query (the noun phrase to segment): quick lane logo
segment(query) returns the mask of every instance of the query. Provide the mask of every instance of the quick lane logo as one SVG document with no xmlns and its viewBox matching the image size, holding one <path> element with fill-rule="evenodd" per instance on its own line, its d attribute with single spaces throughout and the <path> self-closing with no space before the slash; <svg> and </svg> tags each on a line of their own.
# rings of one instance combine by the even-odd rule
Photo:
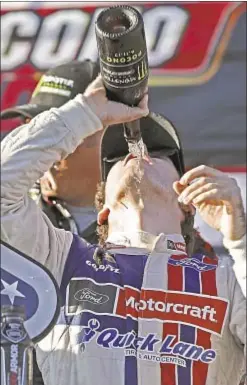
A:
<svg viewBox="0 0 247 385">
<path fill-rule="evenodd" d="M 221 298 L 203 295 L 197 295 L 180 292 L 146 290 L 142 290 L 141 294 L 132 288 L 128 288 L 125 292 L 126 298 L 124 306 L 123 301 L 123 297 L 120 291 L 118 305 L 116 310 L 117 314 L 122 315 L 124 310 L 126 315 L 135 319 L 139 318 L 150 319 L 154 319 L 163 322 L 181 323 L 193 326 L 221 336 L 228 308 L 228 301 Z"/>
<path fill-rule="evenodd" d="M 100 284 L 91 279 L 83 278 L 77 277 L 79 278 L 72 278 L 67 288 L 66 297 L 66 315 L 72 315 L 79 314 L 85 311 L 90 312 L 94 314 L 113 314 L 114 306 L 115 301 L 117 296 L 118 287 L 114 285 L 110 284 Z"/>
<path fill-rule="evenodd" d="M 180 366 L 186 367 L 186 359 L 191 360 L 200 361 L 208 364 L 214 361 L 216 357 L 216 351 L 211 349 L 207 349 L 202 346 L 181 341 L 175 342 L 178 336 L 174 335 L 166 335 L 163 340 L 156 334 L 150 333 L 146 335 L 142 335 L 138 334 L 133 330 L 123 334 L 116 328 L 109 328 L 99 331 L 101 325 L 99 321 L 95 319 L 90 319 L 87 326 L 85 326 L 77 337 L 77 344 L 87 344 L 94 340 L 98 346 L 106 349 L 123 348 L 126 356 L 134 356 L 139 358 L 139 359 L 151 361 L 159 364 L 168 363 L 174 363 Z"/>
<path fill-rule="evenodd" d="M 174 256 L 171 256 L 168 261 L 168 264 L 175 266 L 183 266 L 188 267 L 200 272 L 212 270 L 215 270 L 217 266 L 218 265 L 212 264 L 210 264 L 202 262 L 195 258 L 185 258 L 178 260 L 175 259 Z"/>
<path fill-rule="evenodd" d="M 79 301 L 85 301 L 93 304 L 100 305 L 106 303 L 108 300 L 109 302 L 109 297 L 106 295 L 101 294 L 87 288 L 82 289 L 78 290 L 74 296 L 75 299 Z"/>
</svg>

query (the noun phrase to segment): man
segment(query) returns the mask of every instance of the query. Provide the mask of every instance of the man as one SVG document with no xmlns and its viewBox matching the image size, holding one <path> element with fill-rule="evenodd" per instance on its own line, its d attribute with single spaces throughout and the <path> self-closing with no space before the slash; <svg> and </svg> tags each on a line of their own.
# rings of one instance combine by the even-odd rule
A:
<svg viewBox="0 0 247 385">
<path fill-rule="evenodd" d="M 99 151 L 101 132 L 98 132 L 90 137 L 86 138 L 82 144 L 78 146 L 76 150 L 65 159 L 55 163 L 34 185 L 30 191 L 31 196 L 42 209 L 56 227 L 71 231 L 82 236 L 86 240 L 92 243 L 98 243 L 96 216 L 95 209 L 93 203 L 96 188 L 96 184 L 100 178 L 99 171 Z M 97 75 L 99 71 L 98 65 L 88 60 L 81 62 L 73 61 L 53 68 L 43 75 L 34 91 L 29 104 L 7 109 L 1 112 L 1 118 L 5 119 L 20 117 L 26 124 L 38 114 L 52 107 L 59 107 L 69 100 L 74 98 L 79 91 L 83 92 L 87 86 Z M 34 356 L 34 385 L 42 384 L 43 382 L 36 363 L 36 359 Z M 196 254 L 199 250 L 204 249 L 205 243 L 197 233 L 196 240 L 193 250 Z M 210 256 L 213 250 L 209 249 L 204 251 Z M 104 226 L 99 228 L 100 233 Z"/>
<path fill-rule="evenodd" d="M 61 107 L 42 113 L 25 126 L 18 128 L 5 138 L 2 145 L 2 236 L 5 241 L 41 262 L 52 272 L 60 286 L 62 305 L 59 321 L 51 332 L 37 347 L 39 365 L 46 384 L 77 385 L 102 384 L 153 385 L 188 384 L 203 385 L 238 384 L 243 366 L 243 352 L 245 341 L 245 299 L 241 288 L 245 279 L 243 272 L 244 265 L 245 229 L 242 200 L 236 183 L 219 172 L 203 166 L 184 174 L 182 153 L 177 135 L 171 124 L 158 116 L 143 118 L 148 126 L 141 131 L 152 161 L 140 161 L 122 151 L 123 138 L 115 124 L 147 116 L 148 112 L 146 95 L 138 107 L 132 108 L 107 100 L 101 79 L 97 78 L 84 93 Z M 86 137 L 109 126 L 103 137 L 101 147 L 102 178 L 106 183 L 105 189 L 99 190 L 97 201 L 103 204 L 98 216 L 99 226 L 108 222 L 108 237 L 102 248 L 90 245 L 71 233 L 55 228 L 28 196 L 29 187 L 50 167 L 73 152 Z M 206 221 L 223 233 L 226 244 L 235 259 L 234 272 L 228 259 L 208 258 L 201 254 L 188 258 L 186 251 L 193 241 L 193 230 L 188 231 L 195 206 L 199 209 Z M 185 221 L 187 229 L 184 234 L 183 225 Z M 117 141 L 111 136 L 116 133 Z M 187 246 L 182 235 L 186 237 Z"/>
<path fill-rule="evenodd" d="M 56 227 L 65 229 L 81 235 L 82 237 L 90 242 L 97 243 L 97 236 L 95 230 L 96 214 L 94 206 L 94 199 L 96 186 L 100 178 L 99 166 L 97 160 L 99 157 L 99 148 L 101 136 L 101 131 L 88 138 L 79 146 L 73 154 L 53 165 L 35 184 L 32 188 L 30 193 L 33 198 L 41 207 Z M 91 81 L 95 79 L 99 72 L 99 68 L 98 64 L 88 60 L 81 62 L 74 61 L 52 68 L 43 75 L 33 93 L 30 102 L 25 105 L 9 108 L 1 112 L 1 119 L 21 118 L 23 122 L 28 122 L 41 112 L 48 110 L 53 107 L 58 107 L 64 104 L 69 100 L 74 98 L 79 92 L 83 92 Z"/>
</svg>

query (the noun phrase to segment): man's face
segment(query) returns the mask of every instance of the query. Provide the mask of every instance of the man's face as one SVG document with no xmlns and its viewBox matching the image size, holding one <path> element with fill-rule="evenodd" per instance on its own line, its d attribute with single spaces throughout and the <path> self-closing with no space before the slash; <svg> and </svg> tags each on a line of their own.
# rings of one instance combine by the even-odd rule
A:
<svg viewBox="0 0 247 385">
<path fill-rule="evenodd" d="M 78 146 L 74 153 L 70 154 L 67 158 L 54 164 L 48 172 L 40 179 L 42 195 L 47 198 L 52 197 L 57 197 L 74 206 L 93 206 L 95 193 L 97 184 L 100 179 L 99 152 L 99 149 L 102 132 L 97 132 L 97 133 L 86 138 L 80 146 Z M 25 119 L 25 123 L 29 123 L 30 118 Z"/>
<path fill-rule="evenodd" d="M 106 204 L 112 207 L 120 202 L 126 205 L 126 202 L 130 202 L 137 207 L 139 207 L 145 199 L 151 200 L 158 199 L 168 203 L 175 202 L 175 200 L 177 205 L 177 196 L 173 189 L 173 182 L 179 180 L 179 176 L 172 162 L 167 158 L 160 159 L 156 158 L 152 158 L 152 164 L 150 164 L 144 160 L 139 161 L 138 159 L 127 156 L 124 161 L 120 161 L 113 166 L 107 178 L 106 191 Z"/>
<path fill-rule="evenodd" d="M 41 184 L 42 194 L 47 197 L 58 197 L 70 204 L 76 206 L 93 206 L 95 193 L 97 184 L 100 179 L 99 154 L 99 148 L 101 136 L 101 131 L 85 139 L 83 143 L 71 154 L 65 159 L 55 164 L 41 179 Z"/>
</svg>

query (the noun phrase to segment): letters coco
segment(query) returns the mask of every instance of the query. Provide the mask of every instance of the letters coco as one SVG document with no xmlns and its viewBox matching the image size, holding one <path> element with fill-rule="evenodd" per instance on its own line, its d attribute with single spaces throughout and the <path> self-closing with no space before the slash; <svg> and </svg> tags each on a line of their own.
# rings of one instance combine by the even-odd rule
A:
<svg viewBox="0 0 247 385">
<path fill-rule="evenodd" d="M 13 11 L 5 13 L 1 17 L 1 71 L 9 71 L 29 61 L 38 69 L 42 71 L 66 61 L 75 60 L 84 60 L 89 58 L 93 60 L 97 60 L 98 54 L 94 28 L 94 24 L 98 15 L 104 8 L 98 8 L 91 14 L 81 9 L 75 9 L 57 10 L 48 14 L 47 16 L 40 16 L 38 12 L 30 11 Z M 159 66 L 174 56 L 189 19 L 189 16 L 185 10 L 176 6 L 160 6 L 145 10 L 143 16 L 145 25 L 149 62 L 149 67 L 155 67 Z M 131 63 L 140 57 L 141 53 L 126 52 L 122 57 L 108 58 L 107 63 L 114 59 L 115 63 L 126 64 Z M 141 7 L 137 7 L 141 12 Z M 53 39 L 48 38 L 53 35 Z"/>
</svg>

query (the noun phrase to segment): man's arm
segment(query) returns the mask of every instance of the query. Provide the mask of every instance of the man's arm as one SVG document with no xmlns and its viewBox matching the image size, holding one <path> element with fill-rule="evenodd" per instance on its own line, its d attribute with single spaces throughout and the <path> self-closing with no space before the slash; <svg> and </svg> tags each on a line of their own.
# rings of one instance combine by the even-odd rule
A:
<svg viewBox="0 0 247 385">
<path fill-rule="evenodd" d="M 229 292 L 229 298 L 230 302 L 229 311 L 230 311 L 229 318 L 229 328 L 236 342 L 246 356 L 246 299 L 241 288 L 237 279 L 235 273 L 232 268 L 232 266 L 229 266 L 229 274 L 227 278 L 227 284 Z"/>
<path fill-rule="evenodd" d="M 47 266 L 59 281 L 62 274 L 63 268 L 72 240 L 72 235 L 64 230 L 55 229 L 47 217 L 32 200 L 28 195 L 29 190 L 35 181 L 41 177 L 55 162 L 73 152 L 84 138 L 102 127 L 102 123 L 86 104 L 84 105 L 76 99 L 57 109 L 52 109 L 39 115 L 29 123 L 14 130 L 2 141 L 1 162 L 1 219 L 2 239 L 13 246 Z"/>
<path fill-rule="evenodd" d="M 1 143 L 1 166 L 2 170 L 1 177 L 1 234 L 2 239 L 19 250 L 36 259 L 47 267 L 59 282 L 62 275 L 64 266 L 72 240 L 72 234 L 63 230 L 55 229 L 47 217 L 27 194 L 34 182 L 38 179 L 56 162 L 66 157 L 76 149 L 83 139 L 108 125 L 136 120 L 148 114 L 147 99 L 147 94 L 137 107 L 130 107 L 120 103 L 109 101 L 106 96 L 107 95 L 100 76 L 89 85 L 83 96 L 79 95 L 61 107 L 52 109 L 39 115 L 27 124 L 18 128 L 9 134 Z"/>
<path fill-rule="evenodd" d="M 190 170 L 184 174 L 179 182 L 175 182 L 174 187 L 175 191 L 180 194 L 178 200 L 188 205 L 193 205 L 198 211 L 207 224 L 213 228 L 221 232 L 224 238 L 224 246 L 228 249 L 234 260 L 234 270 L 238 282 L 244 295 L 246 296 L 246 218 L 240 189 L 235 179 L 231 178 L 227 175 L 218 170 L 203 165 Z"/>
<path fill-rule="evenodd" d="M 237 280 L 245 297 L 246 297 L 246 235 L 244 235 L 244 237 L 239 240 L 232 241 L 225 238 L 224 239 L 224 245 L 228 250 L 234 261 L 233 269 Z"/>
</svg>

